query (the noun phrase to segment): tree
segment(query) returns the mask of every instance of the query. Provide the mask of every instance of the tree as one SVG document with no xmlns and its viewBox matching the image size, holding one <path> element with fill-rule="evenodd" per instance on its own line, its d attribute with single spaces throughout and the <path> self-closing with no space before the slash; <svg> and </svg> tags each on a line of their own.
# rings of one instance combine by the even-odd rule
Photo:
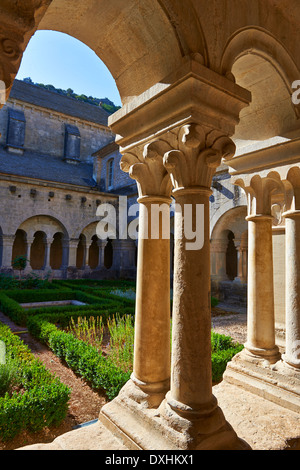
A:
<svg viewBox="0 0 300 470">
<path fill-rule="evenodd" d="M 20 255 L 16 257 L 15 257 L 13 261 L 12 265 L 14 269 L 19 270 L 19 279 L 21 282 L 21 277 L 22 271 L 26 268 L 27 262 L 28 261 L 25 255 Z"/>
</svg>

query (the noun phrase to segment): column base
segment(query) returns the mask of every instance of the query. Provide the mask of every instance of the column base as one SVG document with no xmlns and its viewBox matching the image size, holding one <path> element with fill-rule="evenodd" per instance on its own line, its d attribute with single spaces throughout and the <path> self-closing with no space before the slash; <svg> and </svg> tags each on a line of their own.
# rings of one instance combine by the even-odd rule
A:
<svg viewBox="0 0 300 470">
<path fill-rule="evenodd" d="M 250 450 L 250 446 L 244 441 L 239 439 L 232 427 L 226 421 L 221 410 L 217 405 L 211 413 L 191 416 L 185 417 L 179 415 L 169 404 L 166 397 L 158 408 L 147 408 L 147 393 L 143 396 L 143 392 L 137 388 L 133 381 L 129 381 L 123 388 L 117 398 L 103 407 L 100 413 L 99 420 L 128 447 L 133 450 Z M 134 399 L 137 395 L 139 399 L 139 403 Z"/>
<path fill-rule="evenodd" d="M 263 363 L 269 364 L 274 364 L 279 361 L 281 357 L 280 354 L 278 346 L 273 347 L 275 348 L 269 349 L 263 349 L 257 348 L 252 346 L 247 343 L 244 344 L 245 348 L 241 353 L 245 360 L 247 360 L 251 362 L 255 362 L 260 361 Z"/>
<path fill-rule="evenodd" d="M 233 358 L 228 364 L 225 372 L 223 376 L 224 381 L 234 385 L 240 386 L 244 389 L 294 412 L 300 413 L 300 372 L 289 366 L 280 360 L 275 364 L 271 364 L 266 361 L 262 361 L 254 357 L 250 360 L 243 351 Z"/>
</svg>

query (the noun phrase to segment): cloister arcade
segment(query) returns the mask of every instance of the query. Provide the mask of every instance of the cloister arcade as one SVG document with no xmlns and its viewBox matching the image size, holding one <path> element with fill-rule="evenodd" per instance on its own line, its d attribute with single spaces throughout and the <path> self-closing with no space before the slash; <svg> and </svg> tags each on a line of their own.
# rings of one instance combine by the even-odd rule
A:
<svg viewBox="0 0 300 470">
<path fill-rule="evenodd" d="M 109 118 L 109 124 L 122 154 L 121 168 L 137 182 L 140 206 L 136 304 L 134 369 L 131 378 L 115 400 L 102 407 L 99 420 L 134 449 L 250 449 L 225 417 L 219 403 L 226 391 L 238 401 L 243 389 L 296 413 L 300 413 L 300 283 L 299 166 L 300 108 L 292 99 L 293 85 L 300 77 L 300 6 L 298 0 L 233 0 L 208 2 L 204 0 L 90 0 L 85 2 L 64 0 L 26 0 L 22 2 L 1 2 L 0 78 L 5 82 L 8 95 L 28 41 L 37 29 L 52 29 L 72 35 L 91 47 L 106 64 L 114 77 L 124 106 Z M 238 232 L 218 224 L 213 240 L 240 242 L 237 272 L 242 279 L 242 249 L 248 229 L 248 311 L 247 340 L 244 350 L 230 363 L 224 376 L 224 388 L 219 388 L 218 401 L 212 386 L 211 365 L 210 252 L 210 217 L 209 202 L 212 191 L 212 178 L 222 165 L 230 173 L 232 184 L 244 190 L 247 206 L 246 227 Z M 204 244 L 200 250 L 188 250 L 183 228 L 184 218 L 174 217 L 174 265 L 172 331 L 172 355 L 170 349 L 170 240 L 141 236 L 147 232 L 146 215 L 152 204 L 171 203 L 171 194 L 184 213 L 185 205 L 204 207 Z M 286 342 L 283 354 L 275 341 L 273 253 L 272 246 L 273 222 L 272 205 L 279 204 L 284 222 L 284 248 L 287 266 L 284 275 L 286 283 L 285 301 Z M 75 265 L 80 234 L 82 252 L 85 239 L 95 250 L 95 242 L 80 230 L 78 236 L 69 248 L 69 262 Z M 41 229 L 36 237 L 41 241 L 47 232 Z M 217 265 L 215 250 L 216 275 L 225 274 Z M 51 239 L 64 231 L 51 232 Z M 7 242 L 3 234 L 3 254 Z M 61 237 L 55 245 L 64 246 Z M 77 260 L 87 259 L 87 252 Z"/>
<path fill-rule="evenodd" d="M 53 278 L 67 278 L 68 270 L 76 272 L 76 277 L 88 276 L 92 273 L 97 274 L 101 277 L 118 277 L 120 270 L 124 269 L 123 275 L 135 277 L 136 261 L 135 257 L 136 245 L 135 241 L 127 240 L 120 244 L 120 240 L 102 240 L 97 235 L 97 222 L 93 222 L 70 238 L 68 231 L 58 219 L 44 215 L 40 215 L 29 218 L 22 223 L 13 235 L 3 237 L 0 230 L 1 263 L 0 267 L 3 272 L 11 272 L 14 259 L 19 256 L 26 256 L 27 264 L 23 274 L 35 273 L 43 277 L 47 276 Z M 122 261 L 121 256 L 124 249 L 128 259 Z"/>
</svg>

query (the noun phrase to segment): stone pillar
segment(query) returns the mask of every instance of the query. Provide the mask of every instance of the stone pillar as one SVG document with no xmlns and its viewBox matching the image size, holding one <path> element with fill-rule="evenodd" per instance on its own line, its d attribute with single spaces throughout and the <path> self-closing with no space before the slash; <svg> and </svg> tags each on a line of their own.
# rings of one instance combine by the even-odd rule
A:
<svg viewBox="0 0 300 470">
<path fill-rule="evenodd" d="M 212 393 L 211 360 L 209 201 L 212 178 L 222 159 L 233 155 L 235 146 L 228 136 L 233 135 L 240 111 L 250 103 L 250 94 L 226 78 L 204 67 L 192 57 L 186 57 L 180 69 L 138 97 L 130 108 L 125 108 L 110 119 L 110 127 L 117 137 L 126 170 L 138 182 L 140 210 L 140 221 L 138 255 L 134 370 L 130 384 L 126 384 L 116 399 L 101 409 L 100 415 L 102 420 L 114 427 L 114 431 L 127 436 L 142 449 L 244 449 L 236 434 L 227 422 Z M 159 202 L 170 201 L 172 185 L 177 203 L 176 226 L 173 308 L 172 357 L 170 391 L 168 386 L 170 374 L 169 338 L 170 316 L 170 243 L 161 237 L 147 239 L 143 238 L 146 213 Z M 194 219 L 198 205 L 205 224 L 200 229 L 200 247 L 190 250 L 190 234 L 196 229 L 191 224 L 181 239 L 181 230 L 190 221 L 188 214 L 191 208 Z M 183 221 L 179 213 L 183 206 L 185 216 Z M 165 395 L 157 411 L 150 410 L 158 405 Z M 136 392 L 128 393 L 134 383 Z M 139 150 L 144 147 L 143 159 Z"/>
<path fill-rule="evenodd" d="M 278 347 L 275 344 L 274 292 L 273 285 L 273 265 L 272 242 L 272 217 L 265 215 L 247 216 L 248 224 L 248 319 L 247 341 L 245 345 L 246 350 L 252 355 L 265 359 L 272 363 L 277 361 L 279 357 Z"/>
<path fill-rule="evenodd" d="M 272 224 L 273 217 L 271 215 L 271 197 L 273 193 L 277 188 L 276 182 L 270 178 L 266 177 L 261 177 L 257 175 L 248 181 L 249 177 L 240 178 L 235 184 L 240 185 L 248 196 L 248 215 L 246 219 L 248 223 L 248 303 L 247 340 L 245 345 L 245 349 L 242 353 L 245 358 L 251 360 L 259 360 L 266 361 L 271 364 L 277 362 L 280 357 L 279 350 L 275 343 L 274 291 L 273 280 Z"/>
<path fill-rule="evenodd" d="M 65 238 L 63 238 L 62 241 L 62 257 L 61 270 L 64 271 L 68 268 L 69 260 L 69 240 Z"/>
<path fill-rule="evenodd" d="M 12 270 L 12 258 L 13 246 L 15 238 L 15 235 L 2 235 L 2 264 L 1 269 L 10 270 Z"/>
<path fill-rule="evenodd" d="M 48 238 L 47 236 L 47 239 L 45 241 L 45 258 L 44 265 L 43 269 L 45 270 L 49 270 L 51 269 L 50 262 L 50 254 L 51 246 L 53 242 L 53 238 Z"/>
<path fill-rule="evenodd" d="M 205 449 L 211 435 L 215 434 L 215 446 L 219 446 L 217 434 L 222 435 L 222 444 L 225 448 L 237 443 L 235 434 L 225 419 L 212 392 L 211 346 L 210 259 L 210 231 L 209 202 L 212 178 L 225 152 L 234 151 L 234 146 L 230 139 L 224 136 L 212 141 L 210 132 L 202 126 L 192 124 L 181 127 L 178 134 L 178 150 L 169 151 L 165 156 L 164 163 L 171 177 L 174 189 L 173 193 L 177 206 L 175 214 L 175 264 L 173 294 L 171 388 L 160 411 L 171 427 L 184 432 L 187 421 L 192 424 L 192 434 L 193 448 Z M 192 227 L 197 236 L 192 240 L 188 235 L 187 226 Z"/>
<path fill-rule="evenodd" d="M 211 241 L 212 263 L 212 279 L 218 281 L 225 281 L 229 279 L 226 272 L 226 252 L 228 244 L 228 240 L 215 239 Z"/>
<path fill-rule="evenodd" d="M 247 283 L 248 274 L 248 246 L 246 246 L 244 245 L 242 249 L 242 257 L 243 261 L 242 274 L 243 283 Z"/>
<path fill-rule="evenodd" d="M 234 243 L 237 251 L 237 275 L 234 281 L 239 283 L 244 284 L 247 282 L 247 276 L 245 270 L 245 263 L 247 266 L 247 259 L 246 261 L 247 252 L 245 252 L 246 248 L 245 249 L 243 240 L 239 239 L 234 239 Z"/>
<path fill-rule="evenodd" d="M 30 263 L 31 249 L 32 244 L 34 240 L 34 237 L 31 237 L 27 236 L 26 241 L 26 255 L 25 255 L 27 260 L 26 269 L 25 267 L 25 272 L 30 272 L 32 268 L 31 267 Z"/>
<path fill-rule="evenodd" d="M 285 221 L 285 228 L 286 274 L 286 350 L 283 356 L 284 362 L 300 371 L 300 210 L 291 210 L 284 213 Z"/>
<path fill-rule="evenodd" d="M 155 225 L 152 211 L 162 204 L 164 209 L 167 208 L 167 213 L 163 220 L 170 224 L 170 218 L 169 208 L 171 201 L 171 184 L 169 176 L 163 165 L 163 145 L 158 142 L 154 142 L 145 147 L 143 154 L 138 156 L 126 155 L 122 158 L 121 166 L 123 170 L 129 172 L 131 177 L 137 181 L 139 193 L 138 201 L 140 205 L 139 220 L 138 262 L 137 273 L 134 357 L 133 373 L 130 379 L 135 386 L 132 397 L 137 401 L 144 400 L 149 408 L 159 406 L 169 388 L 170 378 L 170 237 L 164 238 L 161 223 Z M 159 229 L 153 235 L 152 228 Z"/>
<path fill-rule="evenodd" d="M 107 240 L 102 240 L 98 239 L 97 244 L 98 244 L 99 252 L 98 264 L 97 268 L 98 270 L 103 269 L 104 269 L 104 255 L 105 247 L 107 243 Z"/>
<path fill-rule="evenodd" d="M 80 239 L 70 239 L 69 242 L 69 254 L 68 267 L 72 268 L 76 268 L 77 251 L 79 240 Z"/>
<path fill-rule="evenodd" d="M 86 240 L 85 248 L 84 259 L 84 269 L 90 270 L 89 263 L 89 251 L 91 243 L 91 241 Z"/>
<path fill-rule="evenodd" d="M 175 263 L 173 293 L 173 322 L 172 367 L 171 390 L 168 401 L 172 408 L 180 413 L 183 408 L 192 413 L 196 413 L 203 409 L 208 413 L 216 406 L 212 396 L 211 360 L 211 339 L 210 335 L 211 327 L 210 304 L 210 258 L 209 223 L 209 199 L 211 192 L 209 188 L 185 188 L 176 190 L 172 193 L 182 211 L 184 219 L 175 220 Z M 184 230 L 182 220 L 186 221 L 185 205 L 191 205 L 193 209 L 193 222 L 196 227 L 196 205 L 204 205 L 204 220 L 200 222 L 204 229 L 204 246 L 200 249 L 194 250 L 186 248 L 189 242 L 184 235 L 180 237 Z"/>
</svg>

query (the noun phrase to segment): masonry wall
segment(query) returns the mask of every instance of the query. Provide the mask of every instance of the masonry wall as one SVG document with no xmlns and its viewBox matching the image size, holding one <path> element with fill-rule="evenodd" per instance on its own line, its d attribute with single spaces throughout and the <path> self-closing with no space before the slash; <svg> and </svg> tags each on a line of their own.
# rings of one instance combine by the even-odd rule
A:
<svg viewBox="0 0 300 470">
<path fill-rule="evenodd" d="M 3 234 L 8 235 L 14 235 L 17 230 L 26 220 L 36 216 L 43 216 L 48 217 L 49 221 L 56 220 L 60 222 L 65 228 L 69 238 L 78 238 L 83 229 L 90 224 L 98 220 L 96 213 L 97 207 L 99 203 L 114 201 L 115 197 L 107 195 L 84 188 L 65 188 L 62 186 L 48 183 L 42 184 L 29 184 L 8 178 L 8 181 L 2 180 L 0 184 L 0 196 L 2 203 L 0 224 Z M 37 192 L 34 196 L 30 193 L 33 189 Z M 86 198 L 86 202 L 82 202 L 82 198 Z M 48 196 L 53 191 L 54 196 Z M 12 193 L 11 188 L 16 188 Z"/>
<path fill-rule="evenodd" d="M 0 134 L 1 132 L 0 144 L 4 145 L 6 140 L 8 113 L 8 107 L 14 108 L 18 110 L 23 110 L 25 115 L 26 120 L 25 149 L 33 151 L 42 155 L 48 155 L 60 157 L 64 157 L 65 123 L 77 126 L 81 136 L 81 145 L 80 160 L 92 163 L 93 159 L 91 155 L 114 139 L 113 135 L 109 129 L 103 126 L 73 118 L 61 113 L 56 113 L 46 109 L 37 107 L 16 101 L 8 101 L 0 113 Z"/>
</svg>

